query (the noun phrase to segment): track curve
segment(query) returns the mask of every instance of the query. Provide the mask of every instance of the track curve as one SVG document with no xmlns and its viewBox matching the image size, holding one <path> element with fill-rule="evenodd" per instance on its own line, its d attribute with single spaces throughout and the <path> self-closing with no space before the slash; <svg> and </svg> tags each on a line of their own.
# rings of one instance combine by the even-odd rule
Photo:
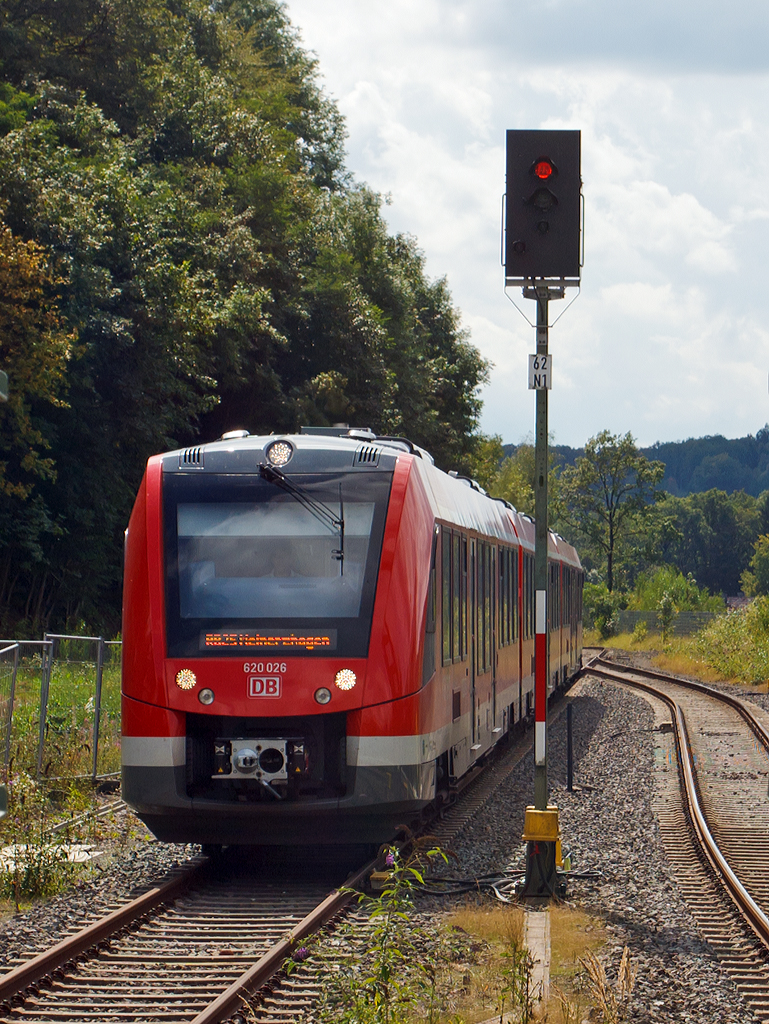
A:
<svg viewBox="0 0 769 1024">
<path fill-rule="evenodd" d="M 704 938 L 709 942 L 756 1016 L 769 1020 L 769 887 L 765 867 L 765 852 L 769 843 L 769 802 L 766 795 L 769 776 L 769 716 L 749 702 L 698 682 L 657 671 L 621 665 L 603 654 L 590 661 L 584 672 L 614 683 L 635 688 L 667 708 L 673 728 L 675 759 L 681 784 L 679 803 L 668 789 L 666 810 L 660 814 L 661 833 L 675 876 Z"/>
</svg>

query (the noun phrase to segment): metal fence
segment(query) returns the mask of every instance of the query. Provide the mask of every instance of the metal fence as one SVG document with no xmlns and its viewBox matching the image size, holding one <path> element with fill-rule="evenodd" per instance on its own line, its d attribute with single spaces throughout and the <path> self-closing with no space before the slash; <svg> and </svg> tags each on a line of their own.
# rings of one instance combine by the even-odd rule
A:
<svg viewBox="0 0 769 1024">
<path fill-rule="evenodd" d="M 713 612 L 681 611 L 674 616 L 670 627 L 669 632 L 676 635 L 691 635 L 701 630 L 716 618 L 718 614 Z M 639 622 L 645 623 L 648 633 L 660 633 L 661 629 L 657 612 L 653 611 L 648 612 L 623 610 L 617 613 L 617 633 L 633 632 Z"/>
<path fill-rule="evenodd" d="M 46 633 L 42 640 L 0 640 L 0 755 L 2 759 L 2 776 L 6 781 L 12 754 L 12 742 L 14 735 L 14 711 L 18 712 L 17 687 L 22 674 L 28 687 L 35 685 L 37 739 L 36 748 L 36 772 L 38 779 L 42 776 L 49 744 L 51 685 L 56 671 L 64 666 L 77 666 L 91 693 L 79 708 L 72 704 L 72 711 L 83 711 L 91 739 L 90 776 L 95 783 L 100 776 L 99 763 L 103 689 L 105 667 L 119 665 L 122 649 L 121 641 L 108 641 L 103 638 Z"/>
</svg>

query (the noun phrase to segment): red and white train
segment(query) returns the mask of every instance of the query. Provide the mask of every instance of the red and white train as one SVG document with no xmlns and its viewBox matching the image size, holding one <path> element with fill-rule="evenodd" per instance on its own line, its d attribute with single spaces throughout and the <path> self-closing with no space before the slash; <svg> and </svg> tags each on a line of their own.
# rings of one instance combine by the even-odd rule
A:
<svg viewBox="0 0 769 1024">
<path fill-rule="evenodd" d="M 491 499 L 473 482 L 439 471 L 428 454 L 408 441 L 357 430 L 304 430 L 296 435 L 249 436 L 238 430 L 213 443 L 150 458 L 127 529 L 124 590 L 122 775 L 124 798 L 160 840 L 211 844 L 323 844 L 380 842 L 451 790 L 519 721 L 532 717 L 534 680 L 534 523 L 501 500 Z M 550 690 L 562 684 L 580 667 L 582 570 L 575 548 L 551 533 L 549 583 Z"/>
</svg>

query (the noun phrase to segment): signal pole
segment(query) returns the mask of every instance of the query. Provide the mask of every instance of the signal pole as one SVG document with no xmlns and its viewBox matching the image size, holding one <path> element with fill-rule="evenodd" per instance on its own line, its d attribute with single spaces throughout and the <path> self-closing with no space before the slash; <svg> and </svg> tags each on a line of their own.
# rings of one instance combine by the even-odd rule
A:
<svg viewBox="0 0 769 1024">
<path fill-rule="evenodd" d="M 579 286 L 581 270 L 581 209 L 580 132 L 569 131 L 507 131 L 507 180 L 505 233 L 505 286 L 522 284 L 524 298 L 536 300 L 536 353 L 529 357 L 529 388 L 536 390 L 535 457 L 535 645 L 534 657 L 535 729 L 534 805 L 526 808 L 523 838 L 526 843 L 526 876 L 521 894 L 530 897 L 548 897 L 564 887 L 556 868 L 561 865 L 558 808 L 548 802 L 547 744 L 549 663 L 548 556 L 549 539 L 548 506 L 548 393 L 552 383 L 552 369 L 549 351 L 549 301 L 564 298 L 566 286 Z"/>
<path fill-rule="evenodd" d="M 546 812 L 548 805 L 547 740 L 547 687 L 549 676 L 548 609 L 547 605 L 548 595 L 548 396 L 549 387 L 536 387 L 535 472 L 535 590 L 536 594 L 535 617 L 535 809 Z M 550 298 L 563 297 L 563 290 L 557 295 L 552 295 L 549 287 L 541 286 L 532 290 L 537 304 L 536 349 L 536 360 L 540 367 L 544 364 L 549 380 L 548 319 Z"/>
</svg>

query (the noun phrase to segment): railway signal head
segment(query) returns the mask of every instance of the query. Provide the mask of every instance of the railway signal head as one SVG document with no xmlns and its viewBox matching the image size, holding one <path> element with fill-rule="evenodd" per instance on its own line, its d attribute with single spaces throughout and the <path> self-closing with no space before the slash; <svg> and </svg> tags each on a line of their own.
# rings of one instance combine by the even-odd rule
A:
<svg viewBox="0 0 769 1024">
<path fill-rule="evenodd" d="M 580 171 L 580 132 L 557 130 L 509 130 L 507 134 L 507 171 L 505 237 L 505 275 L 507 279 L 556 278 L 580 279 L 581 180 Z"/>
</svg>

